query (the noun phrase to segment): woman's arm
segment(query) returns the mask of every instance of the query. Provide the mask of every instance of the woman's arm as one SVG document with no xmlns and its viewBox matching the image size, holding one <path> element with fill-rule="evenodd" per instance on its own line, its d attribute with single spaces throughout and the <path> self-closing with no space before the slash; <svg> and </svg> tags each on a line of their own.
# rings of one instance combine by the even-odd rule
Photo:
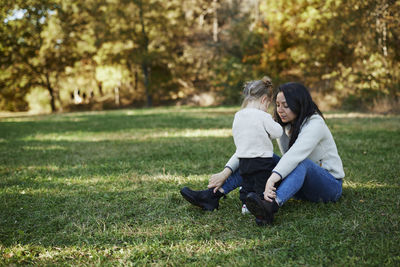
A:
<svg viewBox="0 0 400 267">
<path fill-rule="evenodd" d="M 225 168 L 220 172 L 212 175 L 209 181 L 208 188 L 215 188 L 214 191 L 215 192 L 223 185 L 226 180 L 234 171 L 238 169 L 239 165 L 239 159 L 236 155 L 236 152 L 229 160 L 225 166 Z"/>
<path fill-rule="evenodd" d="M 321 116 L 312 116 L 303 126 L 300 131 L 298 137 L 295 142 L 281 158 L 276 166 L 273 171 L 278 173 L 284 178 L 291 172 L 295 169 L 297 165 L 309 156 L 314 150 L 323 137 L 325 133 L 324 129 L 325 123 Z"/>
<path fill-rule="evenodd" d="M 286 127 L 283 128 L 283 133 L 281 137 L 277 139 L 277 143 L 280 151 L 282 155 L 284 155 L 288 149 L 289 142 L 289 138 L 285 131 Z"/>
</svg>

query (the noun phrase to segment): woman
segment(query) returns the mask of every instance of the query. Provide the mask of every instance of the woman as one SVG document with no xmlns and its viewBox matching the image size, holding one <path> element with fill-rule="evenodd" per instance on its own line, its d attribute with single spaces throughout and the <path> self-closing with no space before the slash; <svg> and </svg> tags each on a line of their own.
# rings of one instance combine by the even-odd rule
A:
<svg viewBox="0 0 400 267">
<path fill-rule="evenodd" d="M 255 216 L 257 225 L 263 225 L 272 223 L 274 215 L 283 204 L 291 198 L 303 199 L 315 202 L 335 202 L 340 198 L 342 191 L 342 180 L 345 176 L 341 160 L 338 154 L 337 148 L 331 133 L 326 124 L 322 114 L 312 99 L 307 89 L 300 83 L 287 83 L 280 86 L 274 98 L 276 104 L 274 112 L 275 119 L 284 129 L 283 135 L 278 140 L 278 145 L 283 155 L 273 170 L 266 184 L 263 199 L 254 194 L 250 193 L 246 196 L 246 204 L 248 209 Z M 242 179 L 237 171 L 239 159 L 234 156 L 228 162 L 224 170 L 212 176 L 209 182 L 208 190 L 194 191 L 186 187 L 181 190 L 182 196 L 191 203 L 207 210 L 218 208 L 220 198 L 242 184 Z"/>
</svg>

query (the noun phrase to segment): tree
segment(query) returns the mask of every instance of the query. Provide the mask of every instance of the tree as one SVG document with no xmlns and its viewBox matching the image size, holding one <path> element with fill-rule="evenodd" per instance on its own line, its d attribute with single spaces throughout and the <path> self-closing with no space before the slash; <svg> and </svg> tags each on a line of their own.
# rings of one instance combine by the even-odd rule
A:
<svg viewBox="0 0 400 267">
<path fill-rule="evenodd" d="M 321 95 L 329 95 L 332 103 L 339 107 L 342 101 L 351 104 L 369 104 L 380 98 L 399 98 L 400 71 L 400 2 L 391 0 L 375 1 L 338 0 L 326 1 L 308 0 L 276 1 L 242 0 L 86 0 L 18 0 L 2 2 L 0 8 L 0 108 L 15 110 L 27 109 L 26 94 L 33 88 L 44 88 L 49 94 L 50 104 L 54 112 L 61 103 L 74 79 L 79 79 L 81 85 L 97 86 L 103 100 L 109 97 L 109 93 L 117 83 L 122 97 L 131 95 L 130 102 L 142 102 L 150 106 L 205 91 L 213 91 L 219 93 L 225 103 L 238 103 L 243 82 L 269 74 L 276 83 L 297 80 L 306 84 Z M 115 79 L 110 78 L 107 70 L 112 70 Z"/>
<path fill-rule="evenodd" d="M 144 1 L 139 0 L 133 1 L 122 0 L 116 5 L 112 5 L 108 6 L 108 22 L 110 33 L 114 38 L 106 42 L 100 50 L 104 62 L 121 64 L 127 68 L 132 74 L 132 79 L 137 84 L 137 73 L 141 74 L 147 106 L 153 106 L 154 95 L 162 95 L 164 89 L 172 89 L 173 77 L 171 66 L 176 62 L 176 56 L 179 44 L 179 38 L 181 24 L 176 21 L 180 19 L 179 1 L 169 1 L 167 2 L 158 0 Z"/>
<path fill-rule="evenodd" d="M 398 26 L 399 4 L 394 1 L 324 1 L 303 1 L 299 0 L 287 5 L 282 1 L 273 1 L 265 2 L 262 6 L 265 22 L 268 26 L 270 36 L 276 41 L 267 43 L 263 58 L 266 65 L 281 66 L 276 69 L 280 78 L 288 80 L 293 79 L 302 80 L 312 87 L 319 90 L 323 93 L 333 95 L 334 104 L 339 105 L 343 99 L 350 97 L 357 100 L 351 104 L 370 102 L 380 96 L 398 97 L 395 92 L 399 86 L 399 59 L 398 55 L 399 47 L 398 37 L 399 33 Z"/>
<path fill-rule="evenodd" d="M 56 111 L 56 99 L 58 99 L 57 83 L 60 75 L 64 72 L 66 66 L 71 66 L 77 58 L 72 47 L 76 42 L 76 38 L 72 38 L 63 28 L 63 22 L 69 22 L 66 19 L 60 20 L 58 16 L 61 10 L 59 5 L 54 1 L 17 1 L 3 9 L 2 14 L 7 16 L 2 25 L 0 37 L 3 45 L 1 52 L 2 54 L 1 67 L 3 71 L 2 82 L 4 86 L 2 92 L 5 95 L 11 91 L 15 90 L 21 92 L 21 96 L 18 101 L 32 88 L 37 87 L 42 87 L 48 91 L 50 98 L 51 111 Z M 11 18 L 14 13 L 23 14 L 17 18 Z"/>
</svg>

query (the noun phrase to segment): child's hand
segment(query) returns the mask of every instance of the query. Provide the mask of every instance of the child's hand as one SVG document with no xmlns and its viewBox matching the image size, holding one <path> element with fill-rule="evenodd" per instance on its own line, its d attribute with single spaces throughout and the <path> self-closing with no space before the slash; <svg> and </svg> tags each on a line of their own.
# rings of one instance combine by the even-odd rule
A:
<svg viewBox="0 0 400 267">
<path fill-rule="evenodd" d="M 208 188 L 214 188 L 214 193 L 223 185 L 227 178 L 231 175 L 232 171 L 228 168 L 225 168 L 224 170 L 218 173 L 212 175 L 209 181 Z"/>
</svg>

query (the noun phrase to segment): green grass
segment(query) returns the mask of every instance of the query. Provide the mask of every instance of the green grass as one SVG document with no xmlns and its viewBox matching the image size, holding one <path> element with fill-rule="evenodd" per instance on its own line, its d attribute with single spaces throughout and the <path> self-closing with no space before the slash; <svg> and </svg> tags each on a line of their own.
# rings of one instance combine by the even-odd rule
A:
<svg viewBox="0 0 400 267">
<path fill-rule="evenodd" d="M 319 204 L 290 200 L 278 213 L 273 226 L 263 228 L 257 227 L 252 217 L 241 215 L 237 190 L 221 201 L 220 210 L 213 212 L 205 212 L 187 203 L 179 194 L 179 189 L 185 185 L 199 190 L 205 188 L 211 174 L 219 172 L 234 151 L 230 128 L 236 108 L 167 108 L 89 112 L 8 118 L 0 119 L 0 265 L 155 265 L 159 266 L 180 265 L 228 266 L 233 265 L 286 266 L 296 265 L 342 266 L 377 265 L 400 266 L 400 260 L 400 116 L 380 117 L 364 117 L 328 116 L 327 122 L 333 132 L 346 172 L 343 196 L 338 203 Z"/>
</svg>

